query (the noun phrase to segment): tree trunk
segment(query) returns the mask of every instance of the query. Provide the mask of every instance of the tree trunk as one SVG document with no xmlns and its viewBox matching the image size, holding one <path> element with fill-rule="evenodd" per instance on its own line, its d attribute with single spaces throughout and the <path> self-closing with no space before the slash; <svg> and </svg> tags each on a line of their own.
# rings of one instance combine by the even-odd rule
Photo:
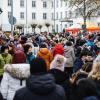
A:
<svg viewBox="0 0 100 100">
<path fill-rule="evenodd" d="M 49 32 L 49 26 L 48 28 L 48 34 Z"/>
<path fill-rule="evenodd" d="M 34 35 L 35 33 L 35 27 L 34 29 Z"/>
</svg>

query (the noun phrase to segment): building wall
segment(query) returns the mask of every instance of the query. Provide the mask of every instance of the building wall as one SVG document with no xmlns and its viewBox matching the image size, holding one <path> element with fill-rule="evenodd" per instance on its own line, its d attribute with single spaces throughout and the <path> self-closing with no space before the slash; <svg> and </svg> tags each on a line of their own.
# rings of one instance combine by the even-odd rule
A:
<svg viewBox="0 0 100 100">
<path fill-rule="evenodd" d="M 32 32 L 31 25 L 33 23 L 35 23 L 43 25 L 42 31 L 47 31 L 47 28 L 45 27 L 45 23 L 47 23 L 47 22 L 51 24 L 50 28 L 49 29 L 51 33 L 54 28 L 54 0 L 27 0 L 27 16 L 28 28 L 28 32 Z M 55 31 L 58 32 L 62 32 L 64 28 L 69 27 L 70 27 L 70 25 L 77 23 L 83 22 L 83 20 L 81 16 L 75 16 L 75 12 L 73 11 L 72 15 L 74 15 L 74 17 L 70 15 L 71 10 L 70 10 L 68 2 L 67 4 L 62 0 L 55 0 Z M 13 0 L 14 4 L 13 2 L 14 6 L 13 9 L 14 17 L 16 17 L 17 21 L 16 25 L 22 24 L 24 27 L 24 32 L 26 32 L 26 0 L 24 0 L 24 7 L 20 7 L 20 0 Z M 3 12 L 0 16 L 0 24 L 2 27 L 3 31 L 11 31 L 11 24 L 10 26 L 8 19 L 9 21 L 8 16 L 8 12 L 11 12 L 11 6 L 8 6 L 8 0 L 0 0 L 0 6 L 3 10 Z M 88 21 L 91 21 L 96 24 L 100 24 L 100 16 L 97 17 L 93 18 L 92 18 Z M 72 22 L 74 23 L 68 22 L 61 22 L 61 20 L 66 19 L 68 18 L 74 21 Z M 36 18 L 34 21 L 32 18 L 32 12 L 36 13 Z M 47 3 L 47 8 L 43 8 L 43 1 L 46 1 Z M 45 20 L 43 20 L 43 13 L 47 13 L 47 19 Z M 36 8 L 32 7 L 32 1 L 36 1 Z M 20 13 L 23 12 L 24 12 L 24 19 L 21 19 L 20 17 Z M 37 28 L 36 27 L 36 32 L 40 32 L 41 31 Z"/>
<path fill-rule="evenodd" d="M 31 29 L 31 24 L 34 23 L 40 24 L 43 25 L 42 31 L 47 31 L 47 27 L 46 29 L 45 24 L 47 22 L 51 24 L 52 24 L 51 19 L 50 13 L 51 9 L 50 0 L 47 1 L 48 0 L 27 0 L 27 18 L 28 26 L 28 30 L 29 32 L 33 31 Z M 16 16 L 17 21 L 16 25 L 19 24 L 23 24 L 25 29 L 26 25 L 26 0 L 24 0 L 24 7 L 20 7 L 20 0 L 13 0 L 13 14 L 15 18 Z M 8 0 L 2 0 L 2 7 L 3 11 L 2 18 L 2 22 L 1 22 L 3 26 L 3 30 L 6 31 L 10 31 L 11 27 L 10 29 L 11 24 L 10 26 L 8 19 L 9 21 L 8 16 L 8 12 L 11 12 L 11 6 L 8 6 Z M 32 18 L 32 12 L 36 13 L 36 18 L 34 21 Z M 43 13 L 47 13 L 47 19 L 45 20 L 43 20 Z M 43 1 L 46 1 L 47 2 L 47 7 L 45 8 L 43 8 Z M 21 19 L 20 16 L 20 12 L 24 12 L 24 19 Z M 32 7 L 32 1 L 36 1 L 36 7 Z M 37 31 L 39 31 L 38 28 Z"/>
</svg>

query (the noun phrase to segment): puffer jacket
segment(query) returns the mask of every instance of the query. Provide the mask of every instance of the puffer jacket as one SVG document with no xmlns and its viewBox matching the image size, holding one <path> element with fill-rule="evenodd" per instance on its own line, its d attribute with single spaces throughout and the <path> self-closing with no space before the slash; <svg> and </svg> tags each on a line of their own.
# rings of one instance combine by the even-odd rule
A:
<svg viewBox="0 0 100 100">
<path fill-rule="evenodd" d="M 0 90 L 2 94 L 4 99 L 9 100 L 13 100 L 13 98 L 15 94 L 16 90 L 17 90 L 25 86 L 26 82 L 26 78 L 28 78 L 30 74 L 30 69 L 29 71 L 30 67 L 29 64 L 11 64 L 13 65 L 8 64 L 4 66 L 4 71 L 3 78 L 1 82 Z"/>
<path fill-rule="evenodd" d="M 69 46 L 67 46 L 64 50 L 64 55 L 67 59 L 66 62 L 66 66 L 64 67 L 72 67 L 74 63 L 75 59 L 75 55 L 73 47 Z"/>
<path fill-rule="evenodd" d="M 3 68 L 5 64 L 11 64 L 12 62 L 12 56 L 9 54 L 4 55 L 6 54 L 0 54 L 0 75 L 4 74 L 3 73 Z"/>
<path fill-rule="evenodd" d="M 26 87 L 21 89 L 17 91 L 15 95 L 14 100 L 66 100 L 65 94 L 63 88 L 60 86 L 55 84 L 53 76 L 50 74 L 40 74 L 36 75 L 33 75 L 28 78 L 26 82 Z"/>
<path fill-rule="evenodd" d="M 38 53 L 37 56 L 38 57 L 40 57 L 44 59 L 47 65 L 47 70 L 51 69 L 50 68 L 50 64 L 53 58 L 51 52 L 46 48 L 41 48 Z"/>
</svg>

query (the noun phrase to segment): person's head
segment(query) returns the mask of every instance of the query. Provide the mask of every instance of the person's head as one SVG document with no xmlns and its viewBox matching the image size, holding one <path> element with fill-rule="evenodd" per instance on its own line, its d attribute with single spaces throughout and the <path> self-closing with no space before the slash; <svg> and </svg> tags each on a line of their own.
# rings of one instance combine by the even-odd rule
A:
<svg viewBox="0 0 100 100">
<path fill-rule="evenodd" d="M 42 43 L 41 45 L 40 43 L 40 48 L 47 48 L 47 47 L 46 43 Z"/>
<path fill-rule="evenodd" d="M 89 62 L 93 61 L 94 57 L 93 59 L 93 54 L 90 52 L 88 52 L 88 55 L 86 61 Z"/>
<path fill-rule="evenodd" d="M 87 51 L 82 51 L 80 55 L 80 60 L 81 58 L 84 62 L 85 61 L 87 60 L 88 52 Z"/>
<path fill-rule="evenodd" d="M 1 49 L 1 53 L 7 54 L 8 52 L 8 46 L 2 46 Z"/>
<path fill-rule="evenodd" d="M 51 64 L 50 67 L 50 69 L 54 69 L 52 68 L 58 69 L 62 71 L 64 71 L 64 66 L 65 68 L 64 64 L 65 66 L 66 58 L 64 56 L 57 54 L 54 58 L 54 59 Z"/>
<path fill-rule="evenodd" d="M 32 46 L 28 44 L 27 44 L 25 45 L 24 46 L 24 50 L 25 54 L 27 54 L 31 52 L 32 52 Z"/>
<path fill-rule="evenodd" d="M 73 45 L 71 41 L 67 41 L 66 44 L 68 46 L 72 46 Z"/>
<path fill-rule="evenodd" d="M 98 93 L 96 85 L 93 81 L 85 78 L 81 79 L 77 82 L 77 91 L 79 94 L 78 93 L 79 100 L 81 100 L 86 97 L 91 96 L 98 96 Z"/>
<path fill-rule="evenodd" d="M 42 73 L 46 73 L 47 71 L 47 66 L 45 60 L 41 58 L 38 57 L 34 59 L 31 61 L 30 67 L 30 71 L 32 75 Z"/>
<path fill-rule="evenodd" d="M 100 62 L 95 62 L 93 65 L 92 69 L 89 75 L 91 78 L 92 76 L 92 79 L 96 80 L 100 80 Z"/>
</svg>

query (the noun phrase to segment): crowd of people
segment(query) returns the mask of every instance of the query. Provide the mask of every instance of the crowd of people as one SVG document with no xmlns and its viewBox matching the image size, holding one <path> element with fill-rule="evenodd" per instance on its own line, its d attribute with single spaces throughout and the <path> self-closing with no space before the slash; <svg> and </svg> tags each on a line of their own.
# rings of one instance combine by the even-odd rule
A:
<svg viewBox="0 0 100 100">
<path fill-rule="evenodd" d="M 73 35 L 69 33 L 63 33 L 53 34 L 45 32 L 38 34 L 35 33 L 26 35 L 22 34 L 15 34 L 17 35 L 7 37 L 3 32 L 0 32 L 0 100 L 100 100 L 100 32 L 95 32 L 84 34 L 83 34 L 79 32 L 76 37 L 73 37 Z"/>
</svg>

